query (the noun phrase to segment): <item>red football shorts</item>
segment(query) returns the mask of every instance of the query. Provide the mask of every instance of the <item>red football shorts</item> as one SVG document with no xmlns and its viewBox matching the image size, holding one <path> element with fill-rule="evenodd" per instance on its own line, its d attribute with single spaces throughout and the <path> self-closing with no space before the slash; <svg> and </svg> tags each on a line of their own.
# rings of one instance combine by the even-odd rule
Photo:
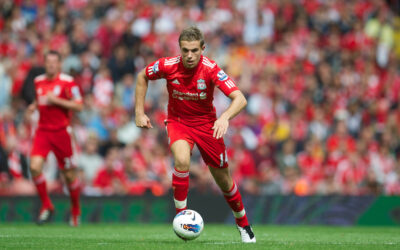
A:
<svg viewBox="0 0 400 250">
<path fill-rule="evenodd" d="M 64 170 L 72 167 L 76 167 L 72 163 L 73 150 L 72 147 L 71 135 L 68 133 L 67 129 L 63 129 L 54 131 L 37 129 L 39 130 L 36 130 L 33 142 L 33 147 L 31 152 L 31 156 L 41 156 L 45 159 L 51 150 L 55 155 L 60 169 Z"/>
<path fill-rule="evenodd" d="M 177 140 L 183 140 L 187 141 L 193 150 L 194 144 L 196 144 L 205 163 L 209 166 L 216 168 L 224 168 L 228 167 L 228 161 L 227 156 L 226 149 L 223 138 L 217 139 L 213 137 L 213 123 L 204 124 L 200 126 L 190 127 L 178 122 L 174 121 L 168 121 L 166 124 L 168 136 L 168 142 L 170 146 Z"/>
</svg>

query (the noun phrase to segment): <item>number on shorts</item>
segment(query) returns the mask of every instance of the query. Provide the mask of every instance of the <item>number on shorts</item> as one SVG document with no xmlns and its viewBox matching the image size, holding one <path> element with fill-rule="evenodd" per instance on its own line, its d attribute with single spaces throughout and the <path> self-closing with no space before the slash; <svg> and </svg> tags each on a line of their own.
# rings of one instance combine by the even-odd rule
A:
<svg viewBox="0 0 400 250">
<path fill-rule="evenodd" d="M 228 162 L 227 152 L 225 149 L 225 154 L 223 153 L 220 154 L 220 167 L 222 167 L 225 165 L 223 164 Z"/>
</svg>

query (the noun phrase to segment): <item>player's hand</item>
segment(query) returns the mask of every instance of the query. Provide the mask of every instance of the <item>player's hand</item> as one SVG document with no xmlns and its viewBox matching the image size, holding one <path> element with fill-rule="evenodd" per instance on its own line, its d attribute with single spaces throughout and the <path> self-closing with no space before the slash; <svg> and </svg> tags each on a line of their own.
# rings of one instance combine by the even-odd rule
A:
<svg viewBox="0 0 400 250">
<path fill-rule="evenodd" d="M 141 115 L 136 115 L 135 119 L 136 125 L 137 127 L 144 128 L 153 128 L 152 123 L 151 125 L 150 119 L 146 116 L 148 115 L 143 114 Z"/>
<path fill-rule="evenodd" d="M 30 115 L 36 110 L 37 106 L 35 102 L 34 102 L 30 104 L 27 109 L 27 114 Z"/>
<path fill-rule="evenodd" d="M 48 92 L 46 96 L 47 99 L 47 103 L 50 104 L 56 104 L 57 98 L 54 94 L 53 92 Z"/>
<path fill-rule="evenodd" d="M 220 117 L 220 118 L 216 120 L 213 127 L 211 128 L 214 130 L 213 135 L 214 138 L 219 139 L 223 137 L 226 133 L 229 126 L 229 120 Z"/>
</svg>

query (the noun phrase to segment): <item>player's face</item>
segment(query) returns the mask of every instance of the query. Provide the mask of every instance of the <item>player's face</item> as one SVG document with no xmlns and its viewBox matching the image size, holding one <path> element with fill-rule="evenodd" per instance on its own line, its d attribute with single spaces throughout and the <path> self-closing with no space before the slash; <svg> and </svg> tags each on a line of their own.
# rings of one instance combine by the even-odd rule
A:
<svg viewBox="0 0 400 250">
<path fill-rule="evenodd" d="M 55 76 L 59 71 L 61 66 L 60 64 L 60 60 L 58 56 L 53 54 L 47 54 L 45 60 L 45 66 L 46 74 L 51 78 Z"/>
<path fill-rule="evenodd" d="M 200 45 L 200 41 L 181 41 L 180 43 L 180 47 L 182 58 L 183 64 L 185 68 L 189 68 L 190 69 L 196 67 L 199 62 L 199 61 L 204 49 L 204 45 L 202 48 Z"/>
</svg>

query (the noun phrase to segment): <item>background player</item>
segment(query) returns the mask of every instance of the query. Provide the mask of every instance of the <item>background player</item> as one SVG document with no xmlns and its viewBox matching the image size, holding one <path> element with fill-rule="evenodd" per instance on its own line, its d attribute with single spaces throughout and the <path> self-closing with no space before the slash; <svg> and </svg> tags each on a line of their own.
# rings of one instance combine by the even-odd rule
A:
<svg viewBox="0 0 400 250">
<path fill-rule="evenodd" d="M 208 166 L 216 182 L 222 191 L 227 202 L 232 209 L 243 242 L 255 242 L 256 238 L 248 222 L 240 193 L 229 172 L 227 155 L 224 142 L 222 137 L 227 131 L 229 124 L 229 120 L 236 116 L 246 105 L 246 100 L 242 93 L 231 79 L 217 66 L 215 62 L 202 55 L 205 48 L 203 35 L 197 27 L 190 27 L 181 32 L 179 39 L 181 55 L 176 57 L 162 58 L 150 64 L 138 74 L 136 90 L 136 104 L 135 108 L 136 116 L 136 126 L 144 128 L 152 128 L 152 124 L 144 111 L 145 96 L 148 88 L 148 79 L 153 80 L 163 78 L 167 79 L 167 87 L 169 94 L 168 117 L 166 121 L 169 143 L 175 162 L 175 166 L 172 178 L 173 194 L 177 213 L 187 208 L 187 198 L 189 183 L 189 175 L 190 155 L 195 143 L 198 147 L 203 159 Z M 217 120 L 215 107 L 213 105 L 213 93 L 216 85 L 222 92 L 232 100 L 230 105 Z"/>
<path fill-rule="evenodd" d="M 40 116 L 38 127 L 34 136 L 33 147 L 31 153 L 30 170 L 41 201 L 41 208 L 38 219 L 39 224 L 49 221 L 54 211 L 54 207 L 48 195 L 45 178 L 42 172 L 44 162 L 50 150 L 55 154 L 58 164 L 66 181 L 71 199 L 71 210 L 70 225 L 75 226 L 79 225 L 80 215 L 80 206 L 79 202 L 80 188 L 80 184 L 74 166 L 72 158 L 73 154 L 70 130 L 70 111 L 79 111 L 83 109 L 82 100 L 79 88 L 74 82 L 71 76 L 61 73 L 61 57 L 59 53 L 55 51 L 50 51 L 45 56 L 45 74 L 37 76 L 34 81 L 35 86 L 36 98 L 35 102 L 29 106 L 31 110 L 38 108 Z"/>
</svg>

